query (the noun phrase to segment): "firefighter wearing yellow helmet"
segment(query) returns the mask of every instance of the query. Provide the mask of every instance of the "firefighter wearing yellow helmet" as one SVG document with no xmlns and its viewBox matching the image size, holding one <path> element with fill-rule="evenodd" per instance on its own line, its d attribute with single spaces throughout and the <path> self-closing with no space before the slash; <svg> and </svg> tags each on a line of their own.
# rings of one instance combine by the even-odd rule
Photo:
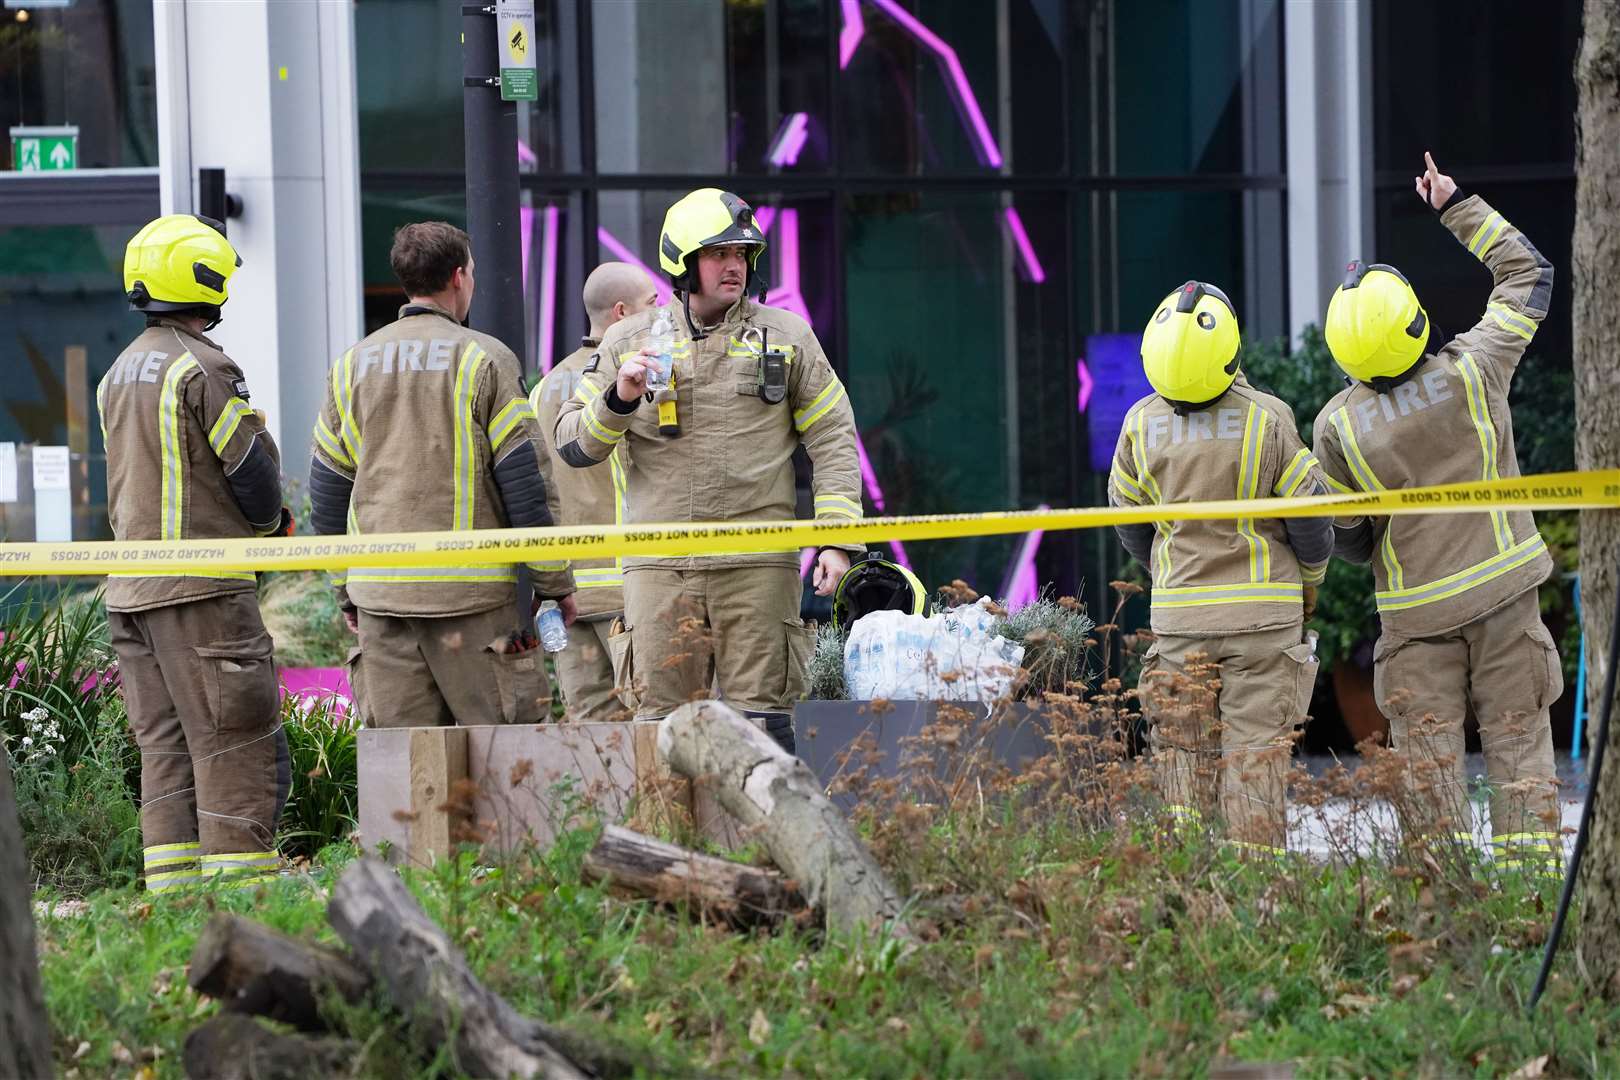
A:
<svg viewBox="0 0 1620 1080">
<path fill-rule="evenodd" d="M 1373 564 L 1382 633 L 1375 650 L 1375 690 L 1398 749 L 1409 756 L 1419 831 L 1467 840 L 1472 829 L 1464 768 L 1464 719 L 1471 702 L 1478 718 L 1486 763 L 1495 856 L 1503 864 L 1560 869 L 1549 707 L 1562 693 L 1560 656 L 1539 614 L 1537 588 L 1554 567 L 1529 511 L 1341 520 L 1336 531 L 1336 553 L 1350 561 Z M 1468 195 L 1427 156 L 1415 189 L 1450 232 L 1493 276 L 1493 289 L 1477 323 L 1449 342 L 1431 322 L 1407 280 L 1392 267 L 1352 262 L 1329 305 L 1324 337 L 1351 384 L 1329 402 L 1316 420 L 1315 447 L 1331 485 L 1341 490 L 1370 491 L 1519 475 L 1508 396 L 1514 371 L 1549 308 L 1553 268 L 1522 233 L 1477 195 Z"/>
<path fill-rule="evenodd" d="M 131 727 L 142 752 L 142 830 L 147 888 L 156 893 L 218 875 L 239 883 L 255 883 L 278 868 L 273 829 L 290 787 L 290 764 L 280 723 L 271 638 L 261 621 L 253 573 L 202 570 L 181 574 L 110 574 L 104 596 Z M 217 221 L 176 213 L 142 227 L 125 249 L 124 284 L 131 309 L 145 314 L 145 329 L 112 363 L 96 392 L 107 455 L 109 518 L 118 540 L 167 540 L 261 536 L 290 531 L 291 515 L 283 508 L 278 449 L 253 407 L 243 372 L 205 333 L 218 323 L 239 259 Z"/>
<path fill-rule="evenodd" d="M 1151 572 L 1151 625 L 1156 639 L 1145 659 L 1138 691 L 1144 714 L 1151 723 L 1156 772 L 1177 828 L 1199 827 L 1210 810 L 1219 807 L 1230 841 L 1249 853 L 1278 856 L 1286 851 L 1285 773 L 1295 728 L 1305 720 L 1317 669 L 1313 635 L 1303 631 L 1332 549 L 1331 520 L 1257 517 L 1118 526 L 1120 541 Z M 1259 499 L 1317 494 L 1325 490 L 1314 457 L 1301 441 L 1289 405 L 1247 383 L 1239 368 L 1240 333 L 1234 307 L 1221 289 L 1191 280 L 1157 305 L 1143 333 L 1141 360 L 1154 392 L 1133 405 L 1125 418 L 1109 476 L 1110 501 L 1117 506 L 1159 505 L 1202 500 Z"/>
<path fill-rule="evenodd" d="M 816 520 L 843 523 L 863 516 L 853 413 L 844 389 L 808 322 L 795 313 L 765 305 L 761 259 L 767 243 L 748 203 L 731 193 L 706 187 L 671 205 L 659 238 L 659 259 L 675 290 L 671 301 L 622 320 L 607 330 L 573 397 L 562 408 L 554 434 L 560 458 L 574 467 L 597 467 L 621 445 L 627 446 L 627 522 L 764 521 L 795 517 L 794 450 L 803 445 L 812 464 L 811 500 Z M 792 746 L 791 707 L 802 696 L 815 631 L 801 622 L 798 553 L 761 538 L 756 551 L 728 555 L 624 559 L 625 630 L 610 638 L 619 683 L 640 689 L 640 717 L 656 719 L 713 687 L 788 746 Z M 813 581 L 818 595 L 831 596 L 861 544 L 840 544 L 818 552 Z M 670 387 L 649 396 L 647 371 L 659 350 L 649 347 L 653 327 L 675 326 Z"/>
</svg>

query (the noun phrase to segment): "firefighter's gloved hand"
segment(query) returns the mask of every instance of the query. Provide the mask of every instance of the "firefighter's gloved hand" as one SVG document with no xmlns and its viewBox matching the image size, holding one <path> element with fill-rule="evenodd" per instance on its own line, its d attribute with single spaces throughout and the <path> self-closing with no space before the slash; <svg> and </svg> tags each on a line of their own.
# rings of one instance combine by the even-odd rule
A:
<svg viewBox="0 0 1620 1080">
<path fill-rule="evenodd" d="M 278 525 L 272 535 L 278 536 L 291 537 L 295 535 L 295 520 L 289 508 L 283 505 Z"/>
<path fill-rule="evenodd" d="M 1312 585 L 1304 585 L 1303 590 L 1303 619 L 1308 623 L 1314 616 L 1317 605 L 1317 587 Z"/>
<path fill-rule="evenodd" d="M 559 610 L 563 616 L 565 626 L 570 627 L 575 623 L 578 613 L 574 594 L 567 594 L 557 600 Z"/>
</svg>

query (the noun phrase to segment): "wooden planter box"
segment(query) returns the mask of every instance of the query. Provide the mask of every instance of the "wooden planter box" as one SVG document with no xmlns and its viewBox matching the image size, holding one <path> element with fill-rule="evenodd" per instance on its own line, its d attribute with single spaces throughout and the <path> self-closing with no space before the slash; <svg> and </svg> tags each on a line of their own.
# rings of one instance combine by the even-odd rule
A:
<svg viewBox="0 0 1620 1080">
<path fill-rule="evenodd" d="M 655 831 L 677 820 L 689 820 L 705 836 L 724 847 L 739 847 L 746 838 L 704 787 L 671 776 L 657 757 L 655 721 L 611 723 L 361 730 L 358 734 L 359 827 L 364 848 L 398 861 L 426 862 L 466 839 L 500 852 L 529 843 L 544 847 L 577 821 L 578 811 L 593 810 L 611 823 L 629 819 L 632 827 Z M 918 735 L 939 718 L 940 702 L 801 702 L 794 711 L 799 755 L 827 786 L 846 770 L 846 750 L 868 733 L 880 757 L 871 772 L 882 777 L 898 774 L 907 756 L 905 738 Z M 998 707 L 994 725 L 974 723 L 994 757 L 1016 770 L 1047 752 L 1047 722 L 1037 709 L 1021 703 Z M 982 721 L 989 715 L 986 706 L 961 705 Z"/>
</svg>

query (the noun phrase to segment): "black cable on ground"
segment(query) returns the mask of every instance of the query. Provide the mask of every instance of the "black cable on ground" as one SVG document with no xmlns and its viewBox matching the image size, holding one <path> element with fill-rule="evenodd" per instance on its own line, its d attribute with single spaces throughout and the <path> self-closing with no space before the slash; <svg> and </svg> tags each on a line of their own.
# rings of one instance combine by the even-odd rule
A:
<svg viewBox="0 0 1620 1080">
<path fill-rule="evenodd" d="M 1617 668 L 1620 664 L 1620 588 L 1617 587 L 1615 612 L 1612 616 L 1601 712 L 1592 745 L 1587 791 L 1574 846 L 1540 968 L 1528 1001 L 1527 1011 L 1534 1010 L 1546 986 L 1575 889 L 1580 866 L 1589 836 L 1591 816 L 1598 788 L 1615 693 Z"/>
</svg>

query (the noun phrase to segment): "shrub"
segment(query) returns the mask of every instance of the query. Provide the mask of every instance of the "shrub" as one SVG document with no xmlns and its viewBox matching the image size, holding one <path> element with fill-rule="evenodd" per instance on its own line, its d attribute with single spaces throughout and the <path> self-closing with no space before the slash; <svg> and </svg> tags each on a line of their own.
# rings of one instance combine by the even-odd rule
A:
<svg viewBox="0 0 1620 1080">
<path fill-rule="evenodd" d="M 357 735 L 359 726 L 352 710 L 340 712 L 329 699 L 321 701 L 289 698 L 282 703 L 282 720 L 288 741 L 292 768 L 292 789 L 279 824 L 281 852 L 290 857 L 312 857 L 327 845 L 344 840 L 357 826 Z"/>
<path fill-rule="evenodd" d="M 808 666 L 808 697 L 812 700 L 847 700 L 848 694 L 844 671 L 844 653 L 847 636 L 842 630 L 825 623 L 818 631 L 815 648 Z"/>
<path fill-rule="evenodd" d="M 1006 615 L 993 626 L 994 633 L 1024 646 L 1025 650 L 1021 666 L 1028 676 L 1022 684 L 1024 694 L 1039 694 L 1043 692 L 1065 692 L 1086 679 L 1086 666 L 1094 623 L 1085 613 L 1082 605 L 1071 596 L 1053 600 L 1043 593 L 1036 601 Z"/>
</svg>

